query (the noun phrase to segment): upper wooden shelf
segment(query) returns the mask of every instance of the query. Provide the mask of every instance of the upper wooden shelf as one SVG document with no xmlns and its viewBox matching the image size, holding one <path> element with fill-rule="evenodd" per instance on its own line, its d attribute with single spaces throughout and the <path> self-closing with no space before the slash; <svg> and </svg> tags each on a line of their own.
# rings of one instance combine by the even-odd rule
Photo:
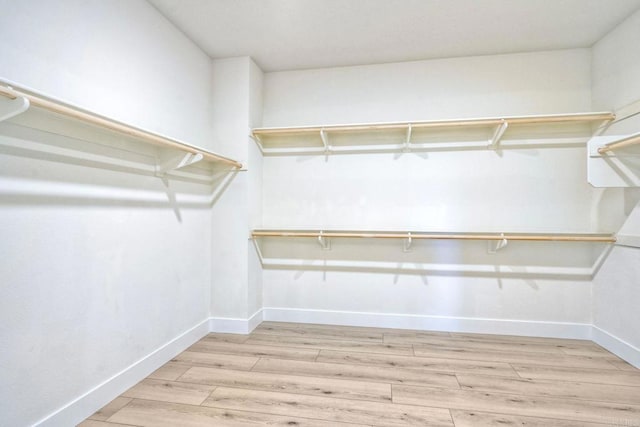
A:
<svg viewBox="0 0 640 427">
<path fill-rule="evenodd" d="M 572 136 L 591 136 L 593 132 L 593 125 L 606 123 L 615 119 L 615 115 L 610 112 L 586 112 L 582 113 L 455 119 L 424 121 L 397 122 L 333 125 L 322 125 L 291 127 L 270 127 L 253 129 L 252 136 L 265 154 L 289 154 L 293 153 L 328 154 L 333 152 L 419 150 L 453 147 L 497 148 L 505 133 L 515 133 L 541 138 L 545 130 L 550 130 L 552 135 L 563 137 Z"/>
<path fill-rule="evenodd" d="M 264 237 L 314 238 L 363 238 L 386 239 L 449 240 L 487 240 L 500 241 L 504 240 L 521 241 L 581 242 L 610 243 L 615 243 L 616 239 L 613 234 L 601 233 L 530 233 L 512 232 L 508 233 L 490 232 L 432 232 L 410 231 L 370 231 L 306 230 L 288 230 L 254 229 L 251 236 L 255 238 Z"/>
<path fill-rule="evenodd" d="M 144 130 L 73 106 L 36 95 L 0 85 L 0 122 L 21 114 L 31 107 L 36 107 L 69 118 L 133 138 L 138 141 L 154 145 L 165 150 L 158 157 L 158 172 L 164 172 L 188 166 L 203 160 L 216 163 L 221 163 L 238 169 L 243 167 L 240 162 L 221 155 L 181 141 Z"/>
</svg>

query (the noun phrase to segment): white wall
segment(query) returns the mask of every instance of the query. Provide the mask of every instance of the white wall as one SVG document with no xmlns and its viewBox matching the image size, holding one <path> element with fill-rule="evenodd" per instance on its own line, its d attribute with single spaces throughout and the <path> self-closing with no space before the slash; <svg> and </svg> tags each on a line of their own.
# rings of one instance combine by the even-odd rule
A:
<svg viewBox="0 0 640 427">
<path fill-rule="evenodd" d="M 213 209 L 212 297 L 211 304 L 211 315 L 224 323 L 228 319 L 243 321 L 257 312 L 262 306 L 261 268 L 249 236 L 251 228 L 257 226 L 260 220 L 261 198 L 262 160 L 254 143 L 249 140 L 250 129 L 260 125 L 262 101 L 262 72 L 249 57 L 213 60 L 213 115 L 214 139 L 224 152 L 243 162 L 244 170 L 235 174 L 229 184 L 228 190 L 220 198 Z M 240 329 L 233 332 L 247 332 Z"/>
<path fill-rule="evenodd" d="M 264 157 L 263 186 L 263 227 L 279 228 L 400 229 L 466 231 L 540 231 L 573 232 L 597 230 L 590 218 L 595 194 L 587 183 L 584 147 L 505 149 L 501 154 L 487 150 L 446 151 L 415 154 L 368 154 L 323 156 Z M 265 74 L 263 126 L 274 126 L 430 119 L 590 111 L 590 50 L 574 50 L 439 60 Z M 506 248 L 504 257 L 516 250 L 522 255 L 511 275 L 491 274 L 475 275 L 429 272 L 419 276 L 397 272 L 323 270 L 321 261 L 311 269 L 309 260 L 301 260 L 297 269 L 269 268 L 264 273 L 264 307 L 434 316 L 576 323 L 586 327 L 590 322 L 590 280 L 531 274 L 541 259 L 521 246 Z M 581 257 L 587 266 L 592 266 L 596 257 L 588 246 L 581 246 L 578 255 L 563 254 L 567 267 Z M 478 246 L 461 245 L 458 260 L 473 258 Z M 401 242 L 386 255 L 402 269 Z M 482 262 L 501 270 L 501 258 L 486 258 Z M 318 249 L 310 256 L 324 260 L 333 256 Z M 277 252 L 277 244 L 265 242 L 265 250 Z M 334 240 L 334 252 L 346 244 Z M 444 242 L 440 250 L 452 254 Z M 305 252 L 299 244 L 291 252 Z M 555 244 L 549 251 L 563 251 Z M 442 260 L 424 259 L 436 264 Z"/>
<path fill-rule="evenodd" d="M 0 424 L 16 426 L 30 425 L 63 407 L 208 318 L 211 268 L 210 186 L 170 180 L 168 188 L 155 176 L 94 167 L 86 163 L 63 161 L 28 150 L 36 140 L 47 146 L 74 146 L 80 142 L 4 123 L 0 129 L 0 309 Z M 211 60 L 143 0 L 94 1 L 70 0 L 63 2 L 1 0 L 0 5 L 0 76 L 137 126 L 213 149 L 209 107 Z M 109 393 L 74 412 L 67 418 L 54 418 L 53 425 L 73 425 L 123 390 L 111 389 Z M 98 150 L 98 145 L 86 143 L 87 150 Z"/>
<path fill-rule="evenodd" d="M 640 312 L 637 307 L 640 302 L 640 248 L 634 247 L 616 246 L 593 281 L 594 292 L 593 305 L 594 325 L 601 330 L 600 336 L 604 343 L 610 343 L 608 347 L 636 365 L 640 367 Z M 630 17 L 593 46 L 593 108 L 604 108 L 619 109 L 640 100 L 640 51 L 636 42 L 640 37 L 640 10 Z M 614 208 L 601 208 L 610 216 L 640 215 L 640 205 L 636 205 L 639 198 L 636 189 L 606 189 L 610 197 L 602 203 L 615 203 Z M 608 130 L 612 134 L 624 134 L 640 132 L 640 115 L 623 120 Z M 640 229 L 637 222 L 630 222 L 622 226 L 625 234 L 640 236 Z M 606 215 L 601 221 L 608 221 Z M 640 102 L 637 109 L 640 113 Z"/>
</svg>

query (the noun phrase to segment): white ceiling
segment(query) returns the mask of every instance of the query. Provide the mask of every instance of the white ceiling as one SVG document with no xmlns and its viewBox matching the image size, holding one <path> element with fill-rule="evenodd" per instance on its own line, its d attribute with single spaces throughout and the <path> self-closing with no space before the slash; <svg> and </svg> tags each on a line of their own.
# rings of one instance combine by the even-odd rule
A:
<svg viewBox="0 0 640 427">
<path fill-rule="evenodd" d="M 640 7 L 640 0 L 149 0 L 156 8 L 213 58 L 251 56 L 264 71 L 270 71 L 368 64 L 436 58 L 589 47 Z"/>
</svg>

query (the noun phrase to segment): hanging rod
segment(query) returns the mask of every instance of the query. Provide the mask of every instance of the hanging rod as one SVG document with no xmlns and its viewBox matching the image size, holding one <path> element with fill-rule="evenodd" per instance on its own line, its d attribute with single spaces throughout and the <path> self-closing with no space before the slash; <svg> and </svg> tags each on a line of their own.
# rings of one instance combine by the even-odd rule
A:
<svg viewBox="0 0 640 427">
<path fill-rule="evenodd" d="M 19 97 L 23 97 L 29 101 L 30 105 L 73 118 L 95 125 L 114 131 L 147 141 L 156 145 L 179 150 L 194 154 L 201 154 L 204 159 L 215 162 L 220 162 L 228 164 L 236 168 L 242 168 L 242 164 L 234 160 L 180 141 L 142 130 L 120 122 L 98 115 L 98 114 L 70 107 L 66 105 L 8 87 L 0 85 L 0 95 L 10 99 L 15 99 Z"/>
<path fill-rule="evenodd" d="M 609 234 L 565 233 L 543 234 L 505 233 L 439 233 L 417 232 L 361 232 L 339 231 L 297 231 L 275 230 L 252 230 L 252 237 L 283 237 L 316 238 L 320 237 L 327 238 L 355 238 L 422 239 L 437 240 L 435 239 L 452 240 L 501 240 L 524 241 L 555 241 L 616 243 L 615 235 Z"/>
<path fill-rule="evenodd" d="M 407 129 L 410 125 L 412 129 L 424 128 L 459 127 L 486 126 L 499 126 L 505 123 L 509 125 L 544 123 L 576 122 L 611 121 L 615 119 L 615 114 L 608 112 L 589 112 L 585 113 L 578 113 L 543 115 L 517 116 L 482 118 L 435 120 L 429 121 L 394 122 L 359 124 L 312 126 L 284 127 L 254 128 L 252 134 L 257 137 L 272 135 L 312 133 L 323 131 L 365 131 L 380 130 Z"/>
<path fill-rule="evenodd" d="M 634 134 L 614 142 L 605 145 L 597 150 L 599 154 L 604 154 L 611 151 L 622 148 L 628 147 L 634 145 L 640 144 L 640 133 Z"/>
</svg>

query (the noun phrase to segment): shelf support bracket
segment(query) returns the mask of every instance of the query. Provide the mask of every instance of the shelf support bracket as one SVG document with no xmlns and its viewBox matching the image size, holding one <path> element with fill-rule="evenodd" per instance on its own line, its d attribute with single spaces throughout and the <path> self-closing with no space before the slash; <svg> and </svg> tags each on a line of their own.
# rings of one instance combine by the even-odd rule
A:
<svg viewBox="0 0 640 427">
<path fill-rule="evenodd" d="M 410 149 L 410 144 L 412 133 L 412 126 L 410 123 L 407 128 L 407 131 L 403 149 L 403 152 L 410 152 L 411 148 Z"/>
<path fill-rule="evenodd" d="M 496 150 L 498 147 L 501 139 L 503 135 L 507 129 L 509 124 L 505 119 L 501 120 L 501 124 L 496 128 L 492 137 L 489 143 L 489 148 Z"/>
<path fill-rule="evenodd" d="M 170 171 L 179 169 L 196 163 L 204 159 L 202 153 L 178 152 L 180 153 L 170 152 L 165 152 L 158 155 L 156 165 L 156 176 L 162 176 Z"/>
<path fill-rule="evenodd" d="M 24 112 L 29 108 L 30 104 L 29 100 L 27 98 L 20 96 L 13 99 L 2 97 L 0 97 L 0 122 L 7 120 Z"/>
<path fill-rule="evenodd" d="M 327 132 L 323 129 L 320 130 L 320 135 L 322 142 L 324 146 L 325 161 L 328 161 L 328 157 L 331 152 L 331 148 L 329 144 Z"/>
<path fill-rule="evenodd" d="M 409 232 L 406 239 L 404 239 L 403 248 L 403 252 L 408 253 L 408 252 L 412 252 L 411 248 L 412 244 L 412 237 L 410 232 Z"/>
<path fill-rule="evenodd" d="M 323 232 L 321 230 L 318 237 L 318 242 L 322 250 L 331 250 L 331 247 L 330 240 L 323 236 Z"/>
<path fill-rule="evenodd" d="M 490 254 L 494 254 L 508 245 L 508 240 L 505 238 L 504 233 L 501 233 L 500 236 L 503 239 L 499 240 L 498 240 L 494 243 L 492 240 L 488 241 L 488 253 Z"/>
<path fill-rule="evenodd" d="M 250 138 L 255 142 L 262 154 L 266 153 L 265 152 L 262 142 L 262 141 L 258 135 L 255 135 L 250 129 L 249 136 Z"/>
</svg>

